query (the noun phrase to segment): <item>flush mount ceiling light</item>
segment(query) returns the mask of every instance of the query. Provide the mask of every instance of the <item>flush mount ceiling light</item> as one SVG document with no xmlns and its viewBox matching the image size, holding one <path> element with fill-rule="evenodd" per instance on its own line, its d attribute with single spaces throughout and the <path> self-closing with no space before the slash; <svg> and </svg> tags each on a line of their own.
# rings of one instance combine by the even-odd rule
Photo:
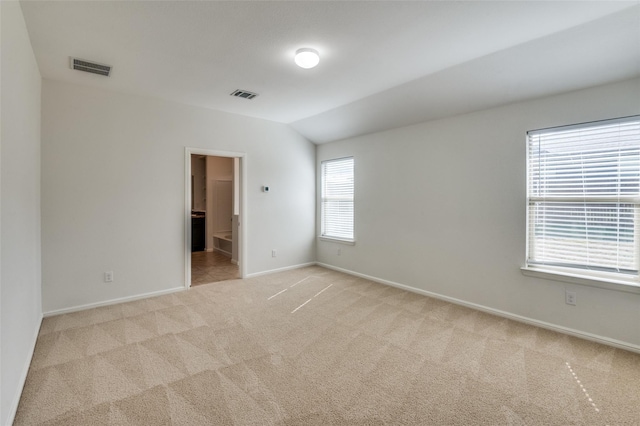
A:
<svg viewBox="0 0 640 426">
<path fill-rule="evenodd" d="M 295 59 L 295 63 L 300 67 L 305 69 L 309 69 L 315 67 L 319 62 L 319 56 L 318 52 L 314 49 L 310 48 L 301 48 L 296 51 Z"/>
</svg>

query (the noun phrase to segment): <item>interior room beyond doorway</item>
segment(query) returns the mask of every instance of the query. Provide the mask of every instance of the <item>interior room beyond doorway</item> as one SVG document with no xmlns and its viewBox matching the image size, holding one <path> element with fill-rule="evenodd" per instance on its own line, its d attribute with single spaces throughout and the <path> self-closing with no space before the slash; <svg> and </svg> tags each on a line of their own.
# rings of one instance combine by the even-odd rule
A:
<svg viewBox="0 0 640 426">
<path fill-rule="evenodd" d="M 238 235 L 237 228 L 238 216 L 234 214 L 234 197 L 236 197 L 234 180 L 237 175 L 234 171 L 235 163 L 234 158 L 191 154 L 191 163 L 191 286 L 233 279 L 240 278 L 238 263 Z"/>
</svg>

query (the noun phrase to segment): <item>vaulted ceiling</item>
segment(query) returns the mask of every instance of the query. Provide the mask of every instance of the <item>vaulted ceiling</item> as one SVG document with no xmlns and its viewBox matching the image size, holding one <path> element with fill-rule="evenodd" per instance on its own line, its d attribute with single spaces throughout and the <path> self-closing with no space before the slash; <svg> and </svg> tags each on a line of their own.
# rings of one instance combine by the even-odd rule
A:
<svg viewBox="0 0 640 426">
<path fill-rule="evenodd" d="M 21 1 L 31 41 L 43 78 L 148 96 L 289 124 L 313 142 L 321 143 L 498 105 L 587 87 L 640 76 L 640 1 L 472 1 L 466 2 L 388 1 Z M 110 78 L 89 74 L 70 69 L 69 56 L 114 66 Z M 314 47 L 321 55 L 320 65 L 310 70 L 298 68 L 293 61 L 294 52 L 301 47 Z M 259 93 L 259 97 L 249 100 L 229 96 L 237 88 Z"/>
</svg>

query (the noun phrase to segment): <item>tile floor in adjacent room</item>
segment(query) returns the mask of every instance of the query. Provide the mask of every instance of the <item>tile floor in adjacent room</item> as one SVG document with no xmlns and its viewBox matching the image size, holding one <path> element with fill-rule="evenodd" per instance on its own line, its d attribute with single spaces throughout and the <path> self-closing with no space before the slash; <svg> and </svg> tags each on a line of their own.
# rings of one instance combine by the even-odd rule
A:
<svg viewBox="0 0 640 426">
<path fill-rule="evenodd" d="M 199 252 L 192 252 L 191 257 L 191 268 L 192 278 L 191 285 L 195 286 L 208 283 L 236 279 L 240 278 L 240 274 L 238 265 L 231 262 L 230 256 L 224 254 L 216 251 L 212 252 L 201 251 Z"/>
</svg>

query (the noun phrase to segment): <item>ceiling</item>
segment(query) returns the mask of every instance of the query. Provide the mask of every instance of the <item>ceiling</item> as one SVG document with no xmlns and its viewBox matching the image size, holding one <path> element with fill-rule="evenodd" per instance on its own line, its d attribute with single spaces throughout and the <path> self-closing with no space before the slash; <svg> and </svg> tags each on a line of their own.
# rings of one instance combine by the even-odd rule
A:
<svg viewBox="0 0 640 426">
<path fill-rule="evenodd" d="M 38 1 L 22 0 L 22 7 L 35 55 L 43 78 L 148 96 L 289 124 L 316 144 L 503 104 L 640 76 L 640 1 L 472 1 L 468 2 L 392 1 Z M 112 65 L 112 76 L 107 78 L 69 69 L 69 56 Z M 294 52 L 303 46 L 318 49 L 322 60 L 316 68 L 305 71 L 293 63 Z M 259 97 L 249 100 L 229 96 L 236 88 L 258 93 Z"/>
</svg>

